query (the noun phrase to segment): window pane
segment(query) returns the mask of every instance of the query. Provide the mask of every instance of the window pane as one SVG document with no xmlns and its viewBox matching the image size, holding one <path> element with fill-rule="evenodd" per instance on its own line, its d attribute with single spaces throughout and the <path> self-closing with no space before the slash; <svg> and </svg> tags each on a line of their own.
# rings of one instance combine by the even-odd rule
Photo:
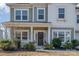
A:
<svg viewBox="0 0 79 59">
<path fill-rule="evenodd" d="M 23 40 L 27 40 L 27 32 L 22 32 L 22 38 Z"/>
<path fill-rule="evenodd" d="M 44 15 L 44 10 L 43 9 L 39 9 L 38 13 L 41 15 Z"/>
<path fill-rule="evenodd" d="M 16 15 L 21 15 L 21 10 L 16 10 Z"/>
<path fill-rule="evenodd" d="M 59 32 L 58 34 L 60 39 L 61 39 L 62 42 L 64 42 L 64 32 Z"/>
<path fill-rule="evenodd" d="M 27 12 L 28 11 L 24 10 L 22 12 L 22 20 L 27 20 Z"/>
<path fill-rule="evenodd" d="M 59 14 L 59 18 L 64 18 L 64 14 Z"/>
<path fill-rule="evenodd" d="M 44 19 L 44 15 L 39 15 L 39 19 Z"/>
<path fill-rule="evenodd" d="M 53 38 L 57 38 L 57 32 L 53 32 Z"/>
<path fill-rule="evenodd" d="M 77 15 L 77 23 L 79 23 L 79 15 Z"/>
<path fill-rule="evenodd" d="M 64 36 L 64 32 L 59 32 L 59 36 Z"/>
<path fill-rule="evenodd" d="M 64 8 L 59 8 L 59 13 L 64 13 Z"/>
<path fill-rule="evenodd" d="M 16 20 L 21 20 L 21 11 L 20 10 L 16 10 Z"/>
</svg>

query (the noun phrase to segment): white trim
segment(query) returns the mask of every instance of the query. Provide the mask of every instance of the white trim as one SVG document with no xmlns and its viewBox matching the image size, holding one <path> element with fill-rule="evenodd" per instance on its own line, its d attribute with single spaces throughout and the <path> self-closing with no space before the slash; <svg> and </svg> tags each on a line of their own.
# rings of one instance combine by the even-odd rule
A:
<svg viewBox="0 0 79 59">
<path fill-rule="evenodd" d="M 14 21 L 29 21 L 29 9 L 14 9 Z M 16 10 L 21 10 L 21 20 L 16 20 Z M 26 10 L 27 12 L 27 20 L 22 20 L 22 10 Z"/>
<path fill-rule="evenodd" d="M 32 21 L 34 22 L 34 11 L 34 7 L 31 9 L 33 9 L 32 13 L 33 13 L 32 15 L 33 19 Z"/>
<path fill-rule="evenodd" d="M 45 21 L 45 8 L 37 8 L 37 21 Z M 38 11 L 39 9 L 43 9 L 44 11 L 44 19 L 38 19 Z"/>
<path fill-rule="evenodd" d="M 33 42 L 33 27 L 31 27 L 31 35 L 30 33 L 31 37 L 31 42 Z"/>
<path fill-rule="evenodd" d="M 61 20 L 65 20 L 66 11 L 65 10 L 67 8 L 63 7 L 62 7 L 58 8 L 58 13 L 57 11 L 58 15 L 57 19 L 58 17 L 58 20 L 63 21 Z M 64 12 L 65 13 L 59 13 L 59 9 L 62 8 L 64 9 Z M 59 18 L 59 14 L 64 14 L 64 18 Z"/>
<path fill-rule="evenodd" d="M 59 37 L 58 32 L 64 32 L 64 42 L 61 43 L 63 43 L 67 41 L 66 38 L 66 32 L 69 32 L 70 34 L 70 42 L 71 40 L 71 30 L 64 30 L 54 29 L 56 30 L 52 29 L 52 40 L 53 38 L 53 32 L 57 32 L 57 39 Z"/>
<path fill-rule="evenodd" d="M 50 34 L 51 27 L 49 25 L 48 30 L 48 44 L 50 44 L 50 40 L 51 32 Z"/>
<path fill-rule="evenodd" d="M 16 36 L 16 33 L 15 32 L 21 32 L 21 41 L 26 41 L 26 40 L 22 40 L 22 32 L 27 32 L 28 37 L 27 35 L 28 38 L 27 41 L 29 41 L 29 30 L 14 30 L 14 35 Z"/>
<path fill-rule="evenodd" d="M 75 27 L 74 29 L 74 40 L 75 38 Z"/>
</svg>

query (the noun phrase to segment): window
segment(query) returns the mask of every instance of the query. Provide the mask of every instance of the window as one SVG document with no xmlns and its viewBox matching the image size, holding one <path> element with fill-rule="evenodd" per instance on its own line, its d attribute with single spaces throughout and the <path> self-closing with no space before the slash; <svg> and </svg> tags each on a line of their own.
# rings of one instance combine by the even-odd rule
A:
<svg viewBox="0 0 79 59">
<path fill-rule="evenodd" d="M 38 8 L 37 11 L 37 19 L 40 21 L 44 21 L 45 17 L 45 9 L 43 8 Z"/>
<path fill-rule="evenodd" d="M 58 35 L 62 42 L 64 42 L 64 36 L 65 38 L 64 33 L 65 32 L 59 32 Z"/>
<path fill-rule="evenodd" d="M 21 20 L 21 11 L 20 10 L 16 10 L 16 20 Z"/>
<path fill-rule="evenodd" d="M 22 32 L 22 40 L 27 40 L 28 38 L 27 32 Z"/>
<path fill-rule="evenodd" d="M 22 20 L 27 20 L 27 15 L 28 17 L 27 12 L 26 10 L 22 10 Z"/>
<path fill-rule="evenodd" d="M 20 31 L 22 30 L 18 30 L 16 31 L 15 32 L 15 38 L 19 40 L 28 40 L 29 38 L 29 31 L 24 31 L 26 30 Z"/>
<path fill-rule="evenodd" d="M 70 32 L 66 31 L 54 31 L 53 34 L 53 38 L 60 38 L 62 42 L 65 42 L 65 38 L 66 40 L 66 41 L 71 39 L 71 35 Z"/>
<path fill-rule="evenodd" d="M 57 32 L 53 32 L 53 37 L 56 38 L 57 38 Z"/>
<path fill-rule="evenodd" d="M 64 18 L 65 14 L 65 9 L 63 8 L 59 8 L 58 11 L 59 15 L 58 13 L 59 17 L 58 15 L 59 18 Z"/>
<path fill-rule="evenodd" d="M 77 15 L 77 23 L 79 23 L 79 15 Z"/>
<path fill-rule="evenodd" d="M 16 10 L 16 20 L 23 21 L 27 21 L 28 19 L 28 10 L 26 9 L 21 9 L 23 10 L 19 9 L 21 10 Z"/>
</svg>

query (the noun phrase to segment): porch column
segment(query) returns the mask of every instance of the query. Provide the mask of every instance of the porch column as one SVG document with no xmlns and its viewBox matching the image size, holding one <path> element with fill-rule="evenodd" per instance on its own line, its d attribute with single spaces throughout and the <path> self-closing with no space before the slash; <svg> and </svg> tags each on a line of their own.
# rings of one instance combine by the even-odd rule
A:
<svg viewBox="0 0 79 59">
<path fill-rule="evenodd" d="M 51 27 L 49 25 L 48 30 L 48 42 L 50 45 L 50 29 Z"/>
<path fill-rule="evenodd" d="M 33 42 L 33 27 L 31 27 L 31 42 Z"/>
<path fill-rule="evenodd" d="M 5 39 L 8 39 L 7 31 L 7 27 L 5 27 Z"/>
<path fill-rule="evenodd" d="M 74 40 L 75 38 L 75 27 L 74 29 Z"/>
</svg>

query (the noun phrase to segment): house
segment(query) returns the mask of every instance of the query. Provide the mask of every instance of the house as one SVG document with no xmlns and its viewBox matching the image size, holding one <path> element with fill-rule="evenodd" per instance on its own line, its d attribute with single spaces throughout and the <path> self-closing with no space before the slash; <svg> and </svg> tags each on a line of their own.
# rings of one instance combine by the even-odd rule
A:
<svg viewBox="0 0 79 59">
<path fill-rule="evenodd" d="M 71 3 L 9 3 L 6 5 L 10 7 L 10 21 L 2 23 L 6 26 L 5 27 L 10 29 L 11 40 L 12 39 L 16 39 L 20 40 L 21 44 L 21 46 L 22 46 L 27 43 L 31 42 L 35 42 L 35 44 L 37 48 L 42 47 L 43 47 L 45 43 L 49 43 L 49 45 L 52 39 L 53 41 L 53 38 L 61 38 L 62 42 L 62 44 L 69 40 L 70 42 L 73 39 L 77 39 L 78 41 L 79 37 L 79 6 L 78 8 L 77 4 Z"/>
<path fill-rule="evenodd" d="M 10 34 L 8 33 L 7 32 L 7 31 L 1 23 L 0 25 L 0 40 L 5 39 L 6 39 L 6 36 L 8 39 L 7 34 Z"/>
</svg>

